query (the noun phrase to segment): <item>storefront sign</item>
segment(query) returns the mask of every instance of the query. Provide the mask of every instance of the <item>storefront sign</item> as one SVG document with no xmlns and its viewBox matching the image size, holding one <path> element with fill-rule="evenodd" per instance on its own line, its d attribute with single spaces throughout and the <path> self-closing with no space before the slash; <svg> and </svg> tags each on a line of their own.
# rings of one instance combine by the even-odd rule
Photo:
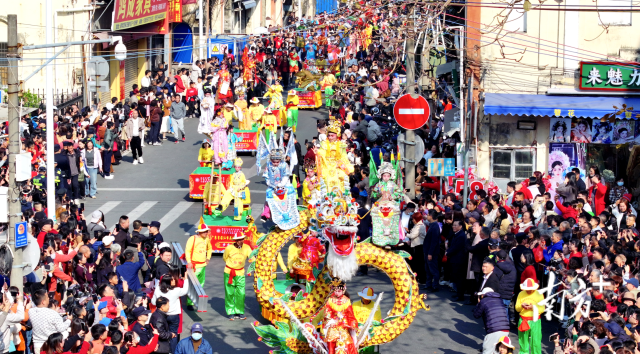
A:
<svg viewBox="0 0 640 354">
<path fill-rule="evenodd" d="M 437 158 L 435 159 L 428 159 L 427 165 L 428 169 L 428 176 L 436 177 L 455 176 L 455 158 Z"/>
<path fill-rule="evenodd" d="M 640 91 L 640 63 L 600 62 L 580 62 L 580 79 L 579 86 L 581 90 L 614 91 Z"/>
<path fill-rule="evenodd" d="M 112 30 L 122 30 L 158 21 L 166 18 L 168 7 L 168 0 L 115 0 L 113 19 Z"/>
<path fill-rule="evenodd" d="M 182 1 L 180 0 L 169 0 L 168 4 L 169 8 L 168 13 L 170 14 L 168 15 L 169 23 L 178 23 L 182 22 Z"/>
<path fill-rule="evenodd" d="M 125 61 L 123 60 L 119 62 L 119 70 L 120 88 L 119 97 L 120 95 L 120 100 L 124 100 L 125 98 Z"/>
</svg>

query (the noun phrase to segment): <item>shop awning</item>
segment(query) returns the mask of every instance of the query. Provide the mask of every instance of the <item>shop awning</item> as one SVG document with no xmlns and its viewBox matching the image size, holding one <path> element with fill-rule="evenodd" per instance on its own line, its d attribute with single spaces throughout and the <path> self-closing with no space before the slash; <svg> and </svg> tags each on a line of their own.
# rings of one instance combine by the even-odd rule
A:
<svg viewBox="0 0 640 354">
<path fill-rule="evenodd" d="M 255 7 L 256 5 L 256 1 L 252 0 L 248 1 L 243 1 L 243 6 L 244 4 L 245 9 L 249 9 Z"/>
<path fill-rule="evenodd" d="M 640 113 L 640 98 L 628 98 L 616 96 L 551 96 L 543 95 L 486 93 L 485 97 L 484 110 L 485 114 L 509 115 L 518 116 L 534 116 L 567 117 L 601 118 L 605 115 L 615 111 L 614 106 L 621 108 L 623 104 L 633 108 L 633 114 L 621 115 L 617 118 L 631 118 Z"/>
</svg>

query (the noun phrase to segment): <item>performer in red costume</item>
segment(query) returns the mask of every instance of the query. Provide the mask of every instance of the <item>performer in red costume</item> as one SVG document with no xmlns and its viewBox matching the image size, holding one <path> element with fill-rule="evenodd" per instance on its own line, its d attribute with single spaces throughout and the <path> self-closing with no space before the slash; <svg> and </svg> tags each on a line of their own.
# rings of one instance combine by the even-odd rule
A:
<svg viewBox="0 0 640 354">
<path fill-rule="evenodd" d="M 344 295 L 346 288 L 345 283 L 338 278 L 333 278 L 332 285 L 333 293 L 324 306 L 324 311 L 323 332 L 325 336 L 324 340 L 328 347 L 328 354 L 357 354 L 358 352 L 354 341 L 358 327 L 358 323 L 353 311 L 351 304 L 350 299 Z"/>
<path fill-rule="evenodd" d="M 299 242 L 302 248 L 297 259 L 293 262 L 291 272 L 297 283 L 301 279 L 306 279 L 309 281 L 314 281 L 316 280 L 313 273 L 313 269 L 318 267 L 320 261 L 324 259 L 325 255 L 325 248 L 315 235 L 311 235 L 311 233 L 308 229 L 303 231 Z"/>
</svg>

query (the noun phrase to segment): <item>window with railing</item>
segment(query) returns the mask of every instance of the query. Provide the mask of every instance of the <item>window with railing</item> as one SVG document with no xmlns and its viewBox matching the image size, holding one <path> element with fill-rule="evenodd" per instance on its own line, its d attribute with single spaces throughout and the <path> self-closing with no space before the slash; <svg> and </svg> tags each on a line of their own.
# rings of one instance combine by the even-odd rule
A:
<svg viewBox="0 0 640 354">
<path fill-rule="evenodd" d="M 7 78 L 8 68 L 7 54 L 8 50 L 8 42 L 0 42 L 0 87 L 6 87 L 8 84 Z"/>
</svg>

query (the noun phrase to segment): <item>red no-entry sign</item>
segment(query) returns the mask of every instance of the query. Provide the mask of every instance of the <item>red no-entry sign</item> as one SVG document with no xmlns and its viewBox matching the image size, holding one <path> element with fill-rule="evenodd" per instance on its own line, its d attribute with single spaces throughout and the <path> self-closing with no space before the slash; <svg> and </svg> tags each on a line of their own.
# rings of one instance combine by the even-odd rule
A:
<svg viewBox="0 0 640 354">
<path fill-rule="evenodd" d="M 402 127 L 408 130 L 412 130 L 417 129 L 424 125 L 428 121 L 430 113 L 430 108 L 428 102 L 424 97 L 416 95 L 414 99 L 409 93 L 399 98 L 394 105 L 394 117 L 397 123 Z"/>
</svg>

